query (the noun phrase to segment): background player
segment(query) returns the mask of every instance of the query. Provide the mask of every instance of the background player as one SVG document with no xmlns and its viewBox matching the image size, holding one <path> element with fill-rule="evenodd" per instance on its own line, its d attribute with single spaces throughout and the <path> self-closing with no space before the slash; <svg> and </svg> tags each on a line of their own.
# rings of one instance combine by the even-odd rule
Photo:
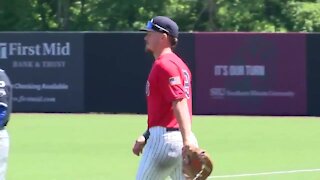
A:
<svg viewBox="0 0 320 180">
<path fill-rule="evenodd" d="M 9 151 L 9 137 L 6 129 L 5 128 L 9 120 L 12 109 L 12 89 L 10 81 L 7 75 L 4 70 L 0 69 L 0 180 L 5 180 L 6 173 L 7 169 L 7 163 Z"/>
<path fill-rule="evenodd" d="M 153 65 L 146 84 L 146 90 L 148 113 L 148 129 L 144 134 L 137 139 L 133 149 L 133 154 L 140 155 L 143 149 L 143 153 L 136 179 L 141 180 L 163 180 L 169 176 L 173 179 L 184 179 L 182 172 L 182 147 L 188 147 L 197 146 L 197 142 L 191 130 L 192 103 L 191 74 L 187 66 L 176 54 L 172 52 L 172 48 L 177 45 L 178 37 L 178 26 L 174 21 L 167 17 L 161 16 L 157 16 L 147 23 L 145 30 L 147 33 L 145 37 L 146 46 L 146 50 L 153 54 L 155 61 Z"/>
</svg>

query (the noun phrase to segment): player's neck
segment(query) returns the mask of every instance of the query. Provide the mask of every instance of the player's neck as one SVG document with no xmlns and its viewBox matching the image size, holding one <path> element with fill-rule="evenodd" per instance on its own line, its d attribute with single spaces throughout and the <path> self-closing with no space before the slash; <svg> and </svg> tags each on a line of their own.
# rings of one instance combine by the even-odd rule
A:
<svg viewBox="0 0 320 180">
<path fill-rule="evenodd" d="M 155 59 L 157 59 L 162 55 L 172 53 L 172 49 L 169 47 L 165 47 L 167 48 L 164 48 L 158 51 L 159 52 L 154 52 L 153 55 Z"/>
</svg>

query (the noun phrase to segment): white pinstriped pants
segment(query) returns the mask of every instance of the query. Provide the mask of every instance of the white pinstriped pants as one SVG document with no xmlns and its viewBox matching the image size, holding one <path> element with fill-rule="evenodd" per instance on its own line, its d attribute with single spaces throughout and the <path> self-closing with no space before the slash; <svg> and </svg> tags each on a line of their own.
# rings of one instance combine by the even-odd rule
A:
<svg viewBox="0 0 320 180">
<path fill-rule="evenodd" d="M 182 172 L 182 149 L 183 145 L 181 133 L 180 131 L 171 131 L 167 132 L 166 128 L 157 126 L 149 129 L 150 133 L 150 136 L 144 149 L 136 178 L 138 180 L 165 180 L 168 176 L 173 180 L 183 180 L 185 179 Z M 193 140 L 197 146 L 197 141 L 194 135 Z"/>
</svg>

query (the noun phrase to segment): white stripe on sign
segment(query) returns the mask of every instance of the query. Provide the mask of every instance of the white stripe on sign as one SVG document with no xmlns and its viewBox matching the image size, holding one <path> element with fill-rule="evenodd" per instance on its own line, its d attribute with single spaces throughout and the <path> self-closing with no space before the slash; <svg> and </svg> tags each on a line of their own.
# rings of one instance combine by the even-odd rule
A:
<svg viewBox="0 0 320 180">
<path fill-rule="evenodd" d="M 280 171 L 267 172 L 259 173 L 250 173 L 244 174 L 228 175 L 212 176 L 209 177 L 209 179 L 227 178 L 240 177 L 258 176 L 270 175 L 283 174 L 285 174 L 299 173 L 308 172 L 320 172 L 320 169 L 306 169 L 302 170 L 296 170 Z"/>
</svg>

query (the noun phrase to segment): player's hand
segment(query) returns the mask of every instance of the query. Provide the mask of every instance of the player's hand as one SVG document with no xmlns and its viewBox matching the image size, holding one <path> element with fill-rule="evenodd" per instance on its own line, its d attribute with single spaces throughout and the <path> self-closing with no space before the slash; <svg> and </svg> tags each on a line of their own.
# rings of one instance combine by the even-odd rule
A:
<svg viewBox="0 0 320 180">
<path fill-rule="evenodd" d="M 135 142 L 135 143 L 132 150 L 135 155 L 139 156 L 141 154 L 144 147 L 146 143 L 145 137 L 143 136 L 139 136 Z"/>
<path fill-rule="evenodd" d="M 183 138 L 183 147 L 187 147 L 188 146 L 189 147 L 193 147 L 197 145 L 192 141 L 192 137 L 190 136 L 186 136 L 188 137 Z"/>
<path fill-rule="evenodd" d="M 182 157 L 185 157 L 186 156 L 186 152 L 191 151 L 191 150 L 197 148 L 195 147 L 197 146 L 192 143 L 188 141 L 187 141 L 183 143 L 182 153 Z"/>
<path fill-rule="evenodd" d="M 190 158 L 188 154 L 188 152 L 193 151 L 191 150 L 195 148 L 195 146 L 191 145 L 184 145 L 182 149 L 182 156 L 183 164 L 189 164 L 190 162 Z"/>
</svg>

